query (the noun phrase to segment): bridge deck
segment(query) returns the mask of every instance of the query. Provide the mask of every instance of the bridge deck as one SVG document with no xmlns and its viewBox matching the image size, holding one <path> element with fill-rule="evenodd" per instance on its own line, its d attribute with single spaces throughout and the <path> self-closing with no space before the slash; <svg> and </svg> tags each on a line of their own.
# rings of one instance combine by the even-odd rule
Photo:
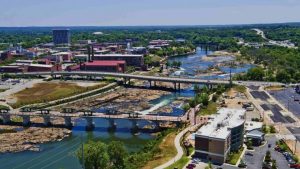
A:
<svg viewBox="0 0 300 169">
<path fill-rule="evenodd" d="M 62 71 L 58 72 L 39 72 L 19 73 L 11 73 L 11 75 L 24 76 L 43 76 L 47 75 L 74 76 L 86 76 L 101 77 L 105 77 L 105 76 L 122 78 L 133 79 L 145 80 L 152 81 L 158 81 L 167 82 L 178 83 L 199 84 L 209 84 L 213 85 L 222 84 L 229 84 L 231 83 L 227 80 L 209 80 L 190 78 L 170 77 L 147 76 L 143 75 L 138 75 L 121 73 L 105 72 L 99 72 L 79 71 L 68 72 L 66 71 Z M 259 86 L 266 85 L 283 85 L 282 83 L 274 82 L 267 82 L 247 81 L 233 81 L 234 84 L 249 85 Z"/>
<path fill-rule="evenodd" d="M 91 116 L 85 116 L 84 113 L 80 112 L 76 113 L 68 113 L 52 112 L 48 114 L 42 114 L 39 112 L 11 112 L 9 113 L 0 113 L 0 116 L 3 115 L 25 116 L 32 116 L 30 117 L 37 116 L 41 116 L 60 117 L 65 117 L 84 118 L 94 118 L 113 119 L 134 119 L 139 120 L 158 121 L 166 121 L 175 122 L 186 121 L 186 115 L 185 115 L 181 117 L 169 116 L 165 116 L 147 115 L 139 115 L 137 118 L 131 117 L 127 114 L 114 115 L 110 115 L 102 113 L 93 113 L 93 115 Z"/>
</svg>

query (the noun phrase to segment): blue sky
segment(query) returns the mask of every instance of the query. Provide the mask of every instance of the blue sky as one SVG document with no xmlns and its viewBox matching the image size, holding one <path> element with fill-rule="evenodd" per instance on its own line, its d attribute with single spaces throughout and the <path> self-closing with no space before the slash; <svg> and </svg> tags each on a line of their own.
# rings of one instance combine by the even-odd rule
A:
<svg viewBox="0 0 300 169">
<path fill-rule="evenodd" d="M 300 0 L 0 0 L 0 26 L 115 26 L 138 25 L 208 25 L 231 24 L 262 23 L 287 22 L 296 22 L 300 21 Z"/>
</svg>

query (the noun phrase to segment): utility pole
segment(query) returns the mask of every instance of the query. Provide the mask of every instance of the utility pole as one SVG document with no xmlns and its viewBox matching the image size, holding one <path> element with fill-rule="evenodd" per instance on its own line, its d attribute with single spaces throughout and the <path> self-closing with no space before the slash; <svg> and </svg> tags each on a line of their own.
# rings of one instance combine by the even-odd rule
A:
<svg viewBox="0 0 300 169">
<path fill-rule="evenodd" d="M 81 153 L 82 157 L 82 165 L 83 169 L 85 169 L 84 155 L 84 151 L 83 138 L 81 134 L 81 147 L 82 153 L 81 151 L 82 155 Z"/>
<path fill-rule="evenodd" d="M 296 137 L 295 143 L 294 147 L 295 146 L 294 150 L 294 154 L 296 154 L 297 146 L 297 141 L 298 141 Z"/>
<path fill-rule="evenodd" d="M 230 87 L 232 87 L 232 72 L 233 62 L 230 62 Z"/>
</svg>

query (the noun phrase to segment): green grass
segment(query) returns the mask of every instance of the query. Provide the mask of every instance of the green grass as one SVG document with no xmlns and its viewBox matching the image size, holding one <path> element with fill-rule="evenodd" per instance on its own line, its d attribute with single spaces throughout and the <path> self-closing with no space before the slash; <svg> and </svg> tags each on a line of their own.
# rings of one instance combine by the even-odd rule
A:
<svg viewBox="0 0 300 169">
<path fill-rule="evenodd" d="M 165 169 L 172 169 L 176 168 L 180 169 L 184 168 L 184 166 L 188 163 L 190 159 L 186 156 L 183 156 L 182 158 L 170 166 Z"/>
<path fill-rule="evenodd" d="M 211 115 L 216 113 L 217 111 L 217 103 L 213 102 L 209 102 L 208 106 L 204 108 L 201 108 L 199 112 L 198 111 L 198 115 Z"/>
<path fill-rule="evenodd" d="M 43 83 L 39 83 L 35 85 L 31 88 L 27 88 L 15 94 L 14 95 L 14 96 L 17 100 L 17 102 L 11 105 L 12 107 L 16 108 L 21 107 L 27 105 L 38 103 L 45 103 L 56 100 L 72 96 L 78 94 L 82 93 L 102 87 L 106 85 L 106 83 L 100 84 L 95 86 L 85 87 L 79 86 L 75 84 L 63 82 L 56 83 L 54 82 L 47 82 Z"/>
<path fill-rule="evenodd" d="M 228 163 L 233 165 L 237 165 L 236 164 L 240 157 L 244 149 L 244 147 L 242 147 L 236 152 L 231 152 L 228 157 L 226 161 Z"/>
<path fill-rule="evenodd" d="M 169 160 L 173 157 L 176 156 L 177 152 L 177 151 L 174 144 L 174 140 L 176 136 L 177 133 L 175 132 L 171 132 L 173 133 L 168 134 L 162 141 L 159 145 L 158 147 L 160 152 L 161 153 L 157 154 L 155 158 L 147 163 L 147 165 L 142 168 L 144 169 L 151 169 L 156 167 L 164 163 Z"/>
<path fill-rule="evenodd" d="M 4 92 L 8 89 L 0 89 L 0 93 L 3 92 Z"/>
<path fill-rule="evenodd" d="M 9 111 L 9 107 L 8 107 L 4 105 L 0 105 L 0 109 L 8 109 Z"/>
<path fill-rule="evenodd" d="M 237 85 L 233 87 L 235 90 L 241 93 L 245 93 L 246 91 L 246 87 L 245 86 Z"/>
</svg>

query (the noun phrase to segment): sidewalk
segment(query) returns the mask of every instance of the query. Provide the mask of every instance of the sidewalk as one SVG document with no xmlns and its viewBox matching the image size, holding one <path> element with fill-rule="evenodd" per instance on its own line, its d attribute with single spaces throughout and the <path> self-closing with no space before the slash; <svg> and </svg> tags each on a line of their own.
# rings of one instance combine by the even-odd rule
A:
<svg viewBox="0 0 300 169">
<path fill-rule="evenodd" d="M 178 134 L 177 135 L 175 138 L 174 143 L 175 146 L 177 151 L 177 155 L 173 158 L 167 162 L 155 168 L 156 169 L 163 169 L 168 167 L 173 164 L 179 160 L 180 160 L 184 153 L 183 148 L 182 148 L 180 143 L 181 141 L 182 136 L 184 136 L 184 134 L 191 130 L 193 129 L 191 128 L 195 128 L 202 124 L 198 124 L 194 126 L 190 126 L 182 131 Z"/>
</svg>

